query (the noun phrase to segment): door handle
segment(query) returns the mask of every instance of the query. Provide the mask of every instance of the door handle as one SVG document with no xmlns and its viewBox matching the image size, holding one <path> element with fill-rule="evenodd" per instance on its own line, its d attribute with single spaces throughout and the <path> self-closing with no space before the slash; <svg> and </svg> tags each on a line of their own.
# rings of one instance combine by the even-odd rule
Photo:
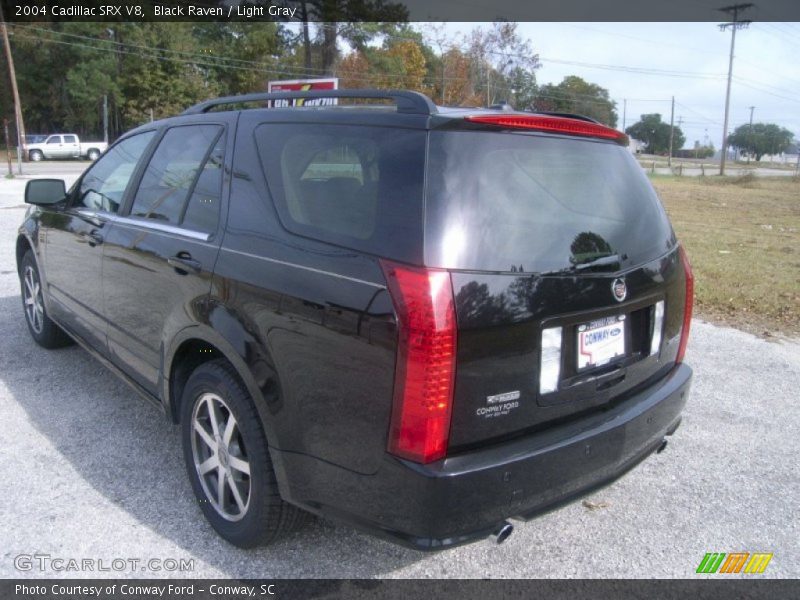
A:
<svg viewBox="0 0 800 600">
<path fill-rule="evenodd" d="M 194 260 L 188 252 L 181 252 L 167 259 L 167 263 L 174 268 L 177 273 L 182 275 L 186 275 L 190 272 L 197 274 L 201 272 L 202 268 L 202 264 L 198 261 Z"/>
<path fill-rule="evenodd" d="M 96 230 L 93 230 L 88 233 L 84 232 L 80 235 L 87 239 L 88 244 L 92 247 L 102 244 L 104 240 L 103 236 Z"/>
</svg>

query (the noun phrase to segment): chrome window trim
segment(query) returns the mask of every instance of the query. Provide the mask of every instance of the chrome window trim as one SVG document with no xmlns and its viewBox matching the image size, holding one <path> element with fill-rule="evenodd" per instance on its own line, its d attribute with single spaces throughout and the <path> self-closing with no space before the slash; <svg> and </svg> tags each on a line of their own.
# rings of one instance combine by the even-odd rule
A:
<svg viewBox="0 0 800 600">
<path fill-rule="evenodd" d="M 284 261 L 235 249 L 222 247 L 221 251 L 237 254 L 289 267 L 303 270 L 336 278 L 350 281 L 379 289 L 386 289 L 385 285 L 356 278 L 312 267 Z"/>
<path fill-rule="evenodd" d="M 183 228 L 178 226 L 148 221 L 149 220 L 114 215 L 109 219 L 113 222 L 142 228 L 160 232 L 178 235 L 205 242 L 208 242 L 212 236 L 212 234 L 200 232 Z"/>
</svg>

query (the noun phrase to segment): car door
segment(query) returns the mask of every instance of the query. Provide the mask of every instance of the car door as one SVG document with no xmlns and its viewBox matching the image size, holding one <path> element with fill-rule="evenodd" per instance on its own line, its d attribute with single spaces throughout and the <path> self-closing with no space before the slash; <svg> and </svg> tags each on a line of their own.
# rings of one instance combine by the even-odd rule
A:
<svg viewBox="0 0 800 600">
<path fill-rule="evenodd" d="M 61 135 L 50 135 L 47 139 L 42 147 L 42 150 L 45 158 L 61 158 L 63 155 L 63 141 Z"/>
<path fill-rule="evenodd" d="M 63 143 L 63 156 L 66 158 L 76 158 L 80 157 L 80 146 L 76 135 L 62 135 Z"/>
<path fill-rule="evenodd" d="M 125 214 L 117 219 L 106 241 L 103 267 L 105 306 L 109 322 L 108 339 L 112 360 L 147 390 L 157 393 L 163 342 L 176 332 L 200 319 L 210 290 L 211 277 L 220 242 L 219 229 L 226 149 L 230 136 L 223 116 L 221 122 L 178 125 L 166 129 L 142 174 Z"/>
<path fill-rule="evenodd" d="M 102 259 L 104 238 L 112 227 L 112 219 L 118 211 L 139 160 L 154 137 L 154 130 L 123 139 L 90 167 L 72 188 L 65 206 L 43 212 L 41 227 L 45 236 L 45 269 L 48 294 L 55 319 L 96 348 L 106 350 L 106 329 L 103 306 L 102 285 Z"/>
</svg>

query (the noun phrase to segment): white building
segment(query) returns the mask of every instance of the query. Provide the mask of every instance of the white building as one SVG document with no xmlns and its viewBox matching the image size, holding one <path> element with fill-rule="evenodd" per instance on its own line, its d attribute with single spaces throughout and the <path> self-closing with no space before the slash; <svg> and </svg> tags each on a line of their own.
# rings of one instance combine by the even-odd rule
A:
<svg viewBox="0 0 800 600">
<path fill-rule="evenodd" d="M 772 155 L 763 155 L 761 158 L 761 162 L 767 162 L 787 164 L 797 164 L 798 158 L 798 154 L 800 154 L 800 144 L 794 143 L 789 145 L 783 153 Z"/>
<path fill-rule="evenodd" d="M 629 141 L 628 148 L 631 153 L 635 155 L 639 154 L 644 152 L 646 147 L 646 143 L 635 139 L 629 136 Z"/>
</svg>

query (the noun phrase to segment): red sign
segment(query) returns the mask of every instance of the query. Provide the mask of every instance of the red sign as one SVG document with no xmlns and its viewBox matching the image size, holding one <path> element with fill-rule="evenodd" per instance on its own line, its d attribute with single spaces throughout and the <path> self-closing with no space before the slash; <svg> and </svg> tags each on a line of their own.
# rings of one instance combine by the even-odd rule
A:
<svg viewBox="0 0 800 600">
<path fill-rule="evenodd" d="M 300 80 L 272 81 L 268 82 L 268 89 L 269 93 L 300 91 L 335 90 L 338 89 L 338 78 L 329 78 L 327 79 L 312 79 Z M 316 99 L 298 99 L 276 100 L 272 101 L 272 106 L 277 107 L 300 106 L 316 106 L 333 105 L 337 104 L 337 98 L 318 98 Z"/>
</svg>

